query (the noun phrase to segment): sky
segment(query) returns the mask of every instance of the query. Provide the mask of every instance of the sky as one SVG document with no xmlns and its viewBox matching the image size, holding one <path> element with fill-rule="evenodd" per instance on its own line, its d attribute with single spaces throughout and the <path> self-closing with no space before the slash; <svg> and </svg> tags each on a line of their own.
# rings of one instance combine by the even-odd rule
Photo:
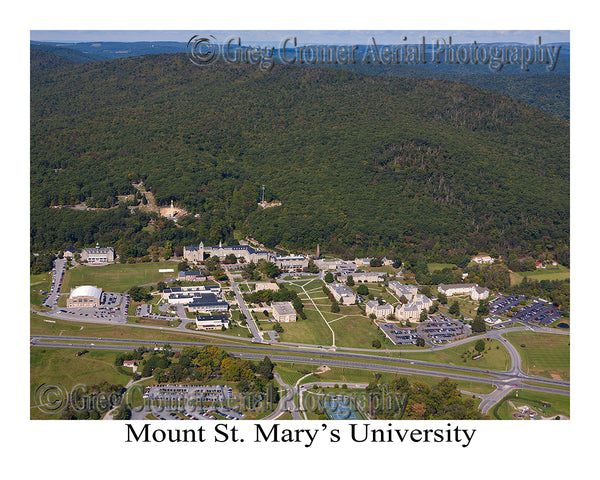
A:
<svg viewBox="0 0 600 480">
<path fill-rule="evenodd" d="M 299 42 L 305 43 L 338 44 L 367 44 L 372 36 L 379 43 L 421 42 L 423 35 L 428 43 L 433 43 L 438 38 L 451 39 L 455 43 L 471 43 L 475 41 L 479 43 L 502 42 L 513 43 L 537 43 L 538 37 L 542 37 L 543 43 L 570 42 L 570 32 L 566 30 L 346 30 L 195 30 L 31 30 L 29 38 L 33 41 L 62 42 L 66 43 L 89 42 L 100 42 L 169 41 L 186 42 L 194 35 L 211 34 L 219 41 L 235 36 L 240 37 L 244 42 L 268 43 L 279 42 L 290 36 L 296 36 Z"/>
</svg>

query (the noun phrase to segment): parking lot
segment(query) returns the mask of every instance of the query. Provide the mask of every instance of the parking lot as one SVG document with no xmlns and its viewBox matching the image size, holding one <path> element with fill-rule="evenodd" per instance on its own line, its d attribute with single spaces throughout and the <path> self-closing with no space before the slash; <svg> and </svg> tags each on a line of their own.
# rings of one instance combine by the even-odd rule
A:
<svg viewBox="0 0 600 480">
<path fill-rule="evenodd" d="M 424 335 L 433 343 L 444 343 L 462 338 L 470 334 L 470 331 L 466 325 L 459 321 L 443 319 L 439 316 L 436 320 L 425 322 L 418 327 L 419 333 Z"/>
<path fill-rule="evenodd" d="M 491 302 L 490 301 L 489 307 L 490 313 L 495 314 L 501 314 L 509 311 L 511 308 L 519 306 L 521 302 L 526 301 L 526 297 L 522 295 L 516 296 L 518 295 L 500 295 L 500 296 Z"/>
<path fill-rule="evenodd" d="M 50 290 L 42 301 L 42 305 L 49 308 L 53 308 L 57 306 L 58 297 L 62 286 L 65 270 L 66 260 L 62 259 L 56 259 L 53 264 L 52 277 Z"/>
<path fill-rule="evenodd" d="M 136 412 L 143 418 L 148 413 L 153 413 L 159 420 L 181 420 L 186 418 L 190 420 L 216 420 L 215 414 L 230 420 L 238 420 L 243 418 L 244 414 L 226 404 L 234 398 L 232 388 L 225 385 L 153 385 L 144 388 L 144 412 Z"/>
<path fill-rule="evenodd" d="M 512 317 L 513 321 L 518 321 L 537 324 L 543 326 L 547 326 L 559 319 L 562 315 L 559 310 L 550 303 L 541 299 L 535 299 L 532 303 L 523 307 L 516 311 Z M 531 299 L 524 296 L 509 295 L 507 296 L 502 295 L 490 303 L 490 314 L 501 314 L 506 313 L 515 307 L 520 307 L 521 303 Z M 503 323 L 494 326 L 497 328 L 510 325 L 512 323 Z"/>
<path fill-rule="evenodd" d="M 534 302 L 518 311 L 515 315 L 515 317 L 522 321 L 535 323 L 543 326 L 547 326 L 559 319 L 562 315 L 560 311 L 554 306 L 551 303 L 540 300 L 535 300 Z"/>
<path fill-rule="evenodd" d="M 147 304 L 141 304 L 137 306 L 136 312 L 136 316 L 145 318 L 149 318 L 163 320 L 172 320 L 178 317 L 171 315 L 165 315 L 155 314 L 151 313 L 151 305 Z"/>
<path fill-rule="evenodd" d="M 412 344 L 416 344 L 416 341 L 419 336 L 414 328 L 402 328 L 398 325 L 393 323 L 379 323 L 378 325 L 390 340 L 395 344 L 399 345 Z"/>
</svg>

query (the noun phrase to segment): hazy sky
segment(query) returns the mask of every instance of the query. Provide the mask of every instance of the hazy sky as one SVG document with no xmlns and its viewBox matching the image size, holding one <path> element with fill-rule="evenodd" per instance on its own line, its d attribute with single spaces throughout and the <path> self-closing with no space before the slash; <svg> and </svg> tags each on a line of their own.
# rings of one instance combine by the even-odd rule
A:
<svg viewBox="0 0 600 480">
<path fill-rule="evenodd" d="M 121 42 L 144 41 L 171 41 L 186 42 L 194 35 L 212 34 L 219 41 L 238 35 L 245 43 L 250 42 L 276 44 L 290 36 L 296 36 L 300 43 L 343 44 L 367 44 L 372 36 L 378 43 L 395 43 L 404 42 L 407 36 L 407 42 L 420 42 L 424 35 L 428 44 L 439 38 L 447 39 L 450 35 L 454 43 L 462 42 L 467 43 L 511 42 L 534 43 L 541 35 L 543 43 L 570 41 L 570 32 L 563 30 L 410 30 L 351 30 L 347 31 L 333 30 L 202 30 L 195 31 L 141 30 L 31 30 L 29 39 L 36 41 L 63 42 L 67 43 L 84 42 L 100 42 L 117 41 Z"/>
</svg>

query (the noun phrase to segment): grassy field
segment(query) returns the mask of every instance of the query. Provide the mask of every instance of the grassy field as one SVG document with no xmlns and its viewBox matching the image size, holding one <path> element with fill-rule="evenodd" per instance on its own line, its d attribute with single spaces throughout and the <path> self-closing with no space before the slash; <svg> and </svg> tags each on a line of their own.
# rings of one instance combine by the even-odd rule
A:
<svg viewBox="0 0 600 480">
<path fill-rule="evenodd" d="M 301 384 L 316 382 L 339 382 L 340 386 L 345 383 L 369 383 L 376 380 L 375 373 L 356 368 L 344 367 L 334 367 L 323 373 L 310 375 L 306 379 L 302 380 Z M 407 378 L 412 382 L 419 381 L 431 386 L 437 385 L 442 379 L 438 377 L 416 374 L 408 374 L 398 375 L 390 373 L 380 372 L 381 375 L 378 383 L 388 383 L 394 378 L 398 376 L 403 376 Z M 495 389 L 494 385 L 477 382 L 452 380 L 457 384 L 459 389 L 475 393 L 485 394 L 490 393 Z M 289 371 L 288 375 L 297 375 L 296 380 L 305 374 L 297 371 L 310 371 L 311 366 L 299 364 L 285 364 L 281 365 L 277 364 L 277 368 L 285 367 Z"/>
<path fill-rule="evenodd" d="M 480 302 L 472 300 L 469 296 L 465 295 L 455 295 L 447 297 L 447 305 L 440 305 L 440 309 L 446 314 L 451 305 L 456 301 L 458 302 L 460 309 L 460 314 L 473 318 L 476 316 L 476 312 Z"/>
<path fill-rule="evenodd" d="M 67 270 L 65 274 L 61 291 L 65 292 L 69 292 L 71 288 L 81 285 L 94 285 L 101 288 L 105 291 L 114 292 L 123 292 L 134 286 L 162 281 L 169 277 L 176 275 L 177 267 L 175 262 L 161 262 L 140 263 L 132 264 L 112 264 L 104 266 L 91 266 L 83 265 Z M 174 268 L 176 273 L 159 273 L 158 269 Z"/>
<path fill-rule="evenodd" d="M 517 349 L 522 359 L 522 370 L 527 374 L 550 378 L 560 379 L 568 381 L 570 377 L 570 335 L 564 335 L 525 331 L 521 332 L 509 332 L 504 335 Z"/>
<path fill-rule="evenodd" d="M 331 328 L 334 330 L 336 339 L 336 346 L 363 348 L 372 348 L 372 341 L 377 340 L 384 344 L 383 336 L 379 335 L 380 330 L 370 318 L 355 314 L 350 316 L 338 316 L 339 319 L 330 323 Z M 357 307 L 342 307 L 341 311 L 353 308 L 358 309 Z"/>
<path fill-rule="evenodd" d="M 68 391 L 77 384 L 94 385 L 105 381 L 111 384 L 125 385 L 131 377 L 120 372 L 114 365 L 115 358 L 120 352 L 94 350 L 76 358 L 77 350 L 71 349 L 34 347 L 30 349 L 30 401 L 32 406 L 37 405 L 36 390 L 41 384 L 52 385 L 61 385 Z M 55 416 L 46 414 L 35 408 L 31 408 L 31 419 L 42 419 L 55 418 Z"/>
<path fill-rule="evenodd" d="M 133 326 L 123 325 L 112 325 L 56 320 L 51 323 L 45 322 L 42 316 L 31 312 L 30 319 L 30 335 L 56 335 L 90 337 L 121 338 L 130 338 L 146 340 L 177 341 L 184 341 L 204 343 L 223 343 L 223 338 L 204 336 L 200 333 L 197 334 L 173 331 L 168 331 L 157 329 L 147 329 Z M 233 337 L 230 343 L 238 343 Z M 240 340 L 239 344 L 249 344 Z"/>
<path fill-rule="evenodd" d="M 441 270 L 449 268 L 451 269 L 457 266 L 455 264 L 445 263 L 431 263 L 429 264 L 428 265 L 428 269 L 430 273 L 434 272 L 435 271 Z"/>
<path fill-rule="evenodd" d="M 285 342 L 304 343 L 314 344 L 331 345 L 332 341 L 332 334 L 322 318 L 316 310 L 307 307 L 305 303 L 306 320 L 299 319 L 295 322 L 283 324 L 284 331 L 280 336 L 281 341 Z"/>
<path fill-rule="evenodd" d="M 173 320 L 166 320 L 150 318 L 142 317 L 128 317 L 127 323 L 131 324 L 144 325 L 148 325 L 166 327 L 176 327 L 182 322 L 177 318 L 175 316 Z"/>
<path fill-rule="evenodd" d="M 553 394 L 523 390 L 520 390 L 512 392 L 493 408 L 490 413 L 493 418 L 504 420 L 509 419 L 514 419 L 512 414 L 516 412 L 514 407 L 526 405 L 538 413 L 538 416 L 552 418 L 558 415 L 570 416 L 570 397 L 567 395 Z"/>
<path fill-rule="evenodd" d="M 482 358 L 473 361 L 472 357 L 475 353 L 474 345 L 477 340 L 465 344 L 434 352 L 410 352 L 402 354 L 402 358 L 406 358 L 424 361 L 469 367 L 500 371 L 505 371 L 509 369 L 510 365 L 510 356 L 500 342 L 494 339 L 485 340 L 486 349 Z"/>
<path fill-rule="evenodd" d="M 42 306 L 42 302 L 46 295 L 40 292 L 42 291 L 49 292 L 51 285 L 52 273 L 50 272 L 34 275 L 30 275 L 30 306 L 39 311 L 47 311 L 50 309 Z"/>
<path fill-rule="evenodd" d="M 517 284 L 522 282 L 523 278 L 527 277 L 529 279 L 538 281 L 545 280 L 562 280 L 570 278 L 570 269 L 561 265 L 557 265 L 556 267 L 550 266 L 544 269 L 536 269 L 535 271 L 521 272 L 510 272 L 511 284 Z"/>
</svg>

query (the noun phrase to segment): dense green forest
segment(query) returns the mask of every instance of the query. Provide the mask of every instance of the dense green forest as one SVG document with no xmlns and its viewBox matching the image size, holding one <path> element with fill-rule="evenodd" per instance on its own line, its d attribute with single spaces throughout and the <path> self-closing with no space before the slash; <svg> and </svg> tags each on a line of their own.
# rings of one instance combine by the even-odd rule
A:
<svg viewBox="0 0 600 480">
<path fill-rule="evenodd" d="M 322 251 L 343 255 L 424 253 L 429 260 L 486 251 L 519 254 L 567 248 L 569 240 L 569 123 L 508 97 L 460 83 L 424 79 L 392 78 L 326 69 L 277 66 L 266 74 L 253 67 L 224 65 L 196 68 L 181 54 L 155 55 L 57 67 L 52 54 L 37 51 L 31 74 L 31 246 L 33 251 L 57 250 L 71 243 L 80 246 L 94 243 L 150 245 L 171 242 L 173 246 L 232 241 L 234 230 L 255 237 L 268 246 L 310 251 L 319 243 Z M 136 192 L 131 183 L 142 180 L 161 205 L 173 200 L 193 213 L 175 223 L 121 207 L 90 212 L 50 207 L 86 201 L 88 206 L 108 208 L 116 204 L 116 196 Z M 279 199 L 283 206 L 263 210 L 257 207 L 261 186 L 266 185 L 266 200 Z"/>
<path fill-rule="evenodd" d="M 515 99 L 536 107 L 555 116 L 566 119 L 570 119 L 570 74 L 565 72 L 542 73 L 536 72 L 507 74 L 503 73 L 481 73 L 481 69 L 465 73 L 439 71 L 433 68 L 422 68 L 413 66 L 395 65 L 357 64 L 345 66 L 332 67 L 366 74 L 412 78 L 424 78 L 460 82 L 507 95 Z"/>
</svg>

